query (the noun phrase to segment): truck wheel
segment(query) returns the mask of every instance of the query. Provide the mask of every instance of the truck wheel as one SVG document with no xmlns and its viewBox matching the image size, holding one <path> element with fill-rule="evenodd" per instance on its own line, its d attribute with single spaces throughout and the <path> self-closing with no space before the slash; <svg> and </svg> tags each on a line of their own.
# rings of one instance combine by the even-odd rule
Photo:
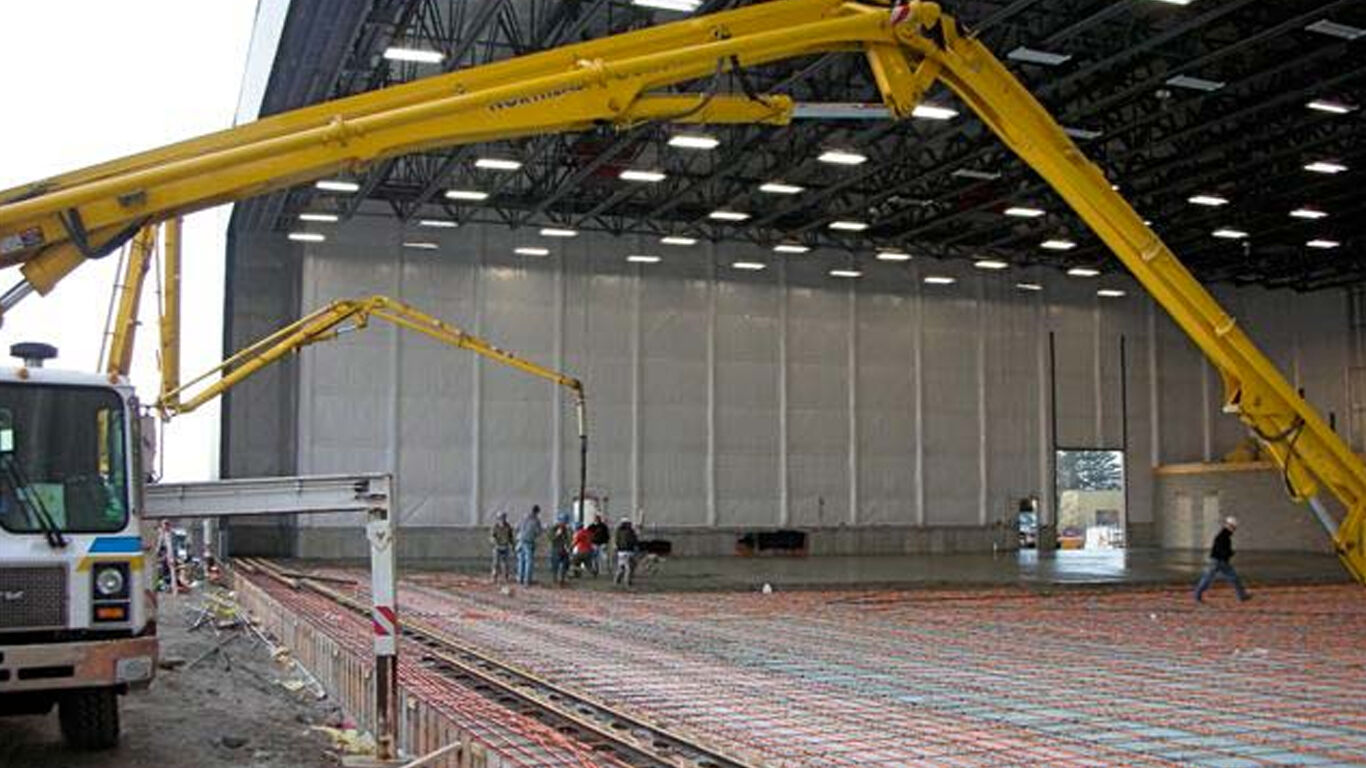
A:
<svg viewBox="0 0 1366 768">
<path fill-rule="evenodd" d="M 114 688 L 98 688 L 74 691 L 61 697 L 59 708 L 59 719 L 62 734 L 67 744 L 74 748 L 84 750 L 99 750 L 114 748 L 118 742 L 120 728 L 119 724 L 117 694 Z"/>
</svg>

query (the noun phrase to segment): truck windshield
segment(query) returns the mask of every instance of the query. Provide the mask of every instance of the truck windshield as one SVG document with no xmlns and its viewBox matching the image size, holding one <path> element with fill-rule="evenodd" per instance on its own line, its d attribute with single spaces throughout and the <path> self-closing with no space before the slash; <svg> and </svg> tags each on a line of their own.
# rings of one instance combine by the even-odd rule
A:
<svg viewBox="0 0 1366 768">
<path fill-rule="evenodd" d="M 94 387 L 7 383 L 0 383 L 0 525 L 9 532 L 42 534 L 56 531 L 82 533 L 122 531 L 128 521 L 127 464 L 123 400 L 113 390 Z"/>
</svg>

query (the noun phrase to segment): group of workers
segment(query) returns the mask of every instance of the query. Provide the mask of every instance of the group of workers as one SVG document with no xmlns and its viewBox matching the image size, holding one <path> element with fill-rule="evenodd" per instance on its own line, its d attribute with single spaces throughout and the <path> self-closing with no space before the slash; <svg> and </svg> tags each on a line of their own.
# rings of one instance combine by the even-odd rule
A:
<svg viewBox="0 0 1366 768">
<path fill-rule="evenodd" d="M 511 581 L 512 558 L 515 552 L 517 583 L 524 586 L 534 583 L 535 553 L 542 538 L 547 539 L 549 547 L 549 563 L 553 580 L 558 585 L 566 585 L 571 574 L 577 576 L 587 572 L 597 577 L 607 561 L 609 546 L 615 551 L 614 582 L 629 587 L 633 579 L 641 542 L 631 520 L 621 520 L 613 536 L 602 515 L 596 515 L 592 523 L 574 529 L 566 516 L 560 516 L 547 531 L 540 518 L 540 508 L 537 504 L 514 528 L 507 519 L 506 513 L 499 512 L 490 532 L 490 542 L 493 549 L 491 577 L 494 583 Z"/>
</svg>

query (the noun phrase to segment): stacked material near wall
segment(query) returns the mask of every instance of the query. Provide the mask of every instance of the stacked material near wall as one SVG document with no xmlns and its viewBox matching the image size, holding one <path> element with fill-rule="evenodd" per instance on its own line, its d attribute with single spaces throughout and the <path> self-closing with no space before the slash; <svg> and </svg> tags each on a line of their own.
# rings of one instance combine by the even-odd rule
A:
<svg viewBox="0 0 1366 768">
<path fill-rule="evenodd" d="M 605 594 L 599 591 L 534 589 L 503 595 L 484 583 L 452 576 L 421 573 L 407 580 L 400 597 L 406 615 L 439 626 L 482 652 L 508 659 L 573 689 L 737 749 L 751 750 L 767 765 L 816 766 L 1020 765 L 1249 766 L 1297 764 L 1366 765 L 1366 709 L 1356 692 L 1366 607 L 1356 586 L 1263 588 L 1253 603 L 1239 605 L 1224 591 L 1197 606 L 1184 589 L 1119 593 L 1079 592 L 1044 597 L 1016 591 L 810 592 L 783 594 Z"/>
</svg>

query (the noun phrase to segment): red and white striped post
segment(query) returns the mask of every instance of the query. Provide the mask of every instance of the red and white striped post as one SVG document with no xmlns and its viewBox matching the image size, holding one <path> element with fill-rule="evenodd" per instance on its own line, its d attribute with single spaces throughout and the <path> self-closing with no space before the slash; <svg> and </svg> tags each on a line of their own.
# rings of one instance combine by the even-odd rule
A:
<svg viewBox="0 0 1366 768">
<path fill-rule="evenodd" d="M 396 556 L 395 531 L 388 508 L 371 508 L 367 525 L 367 536 L 370 545 L 373 607 L 372 618 L 374 634 L 376 702 L 376 758 L 381 761 L 396 760 L 397 754 L 398 697 L 397 653 L 399 626 L 396 608 Z"/>
</svg>

